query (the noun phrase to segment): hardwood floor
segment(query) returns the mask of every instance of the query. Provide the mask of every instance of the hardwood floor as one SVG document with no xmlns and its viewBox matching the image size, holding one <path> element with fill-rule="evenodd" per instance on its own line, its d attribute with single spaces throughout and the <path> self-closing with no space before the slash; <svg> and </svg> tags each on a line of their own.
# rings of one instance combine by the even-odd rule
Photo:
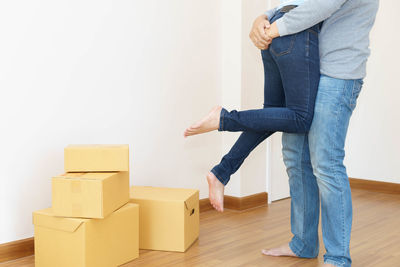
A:
<svg viewBox="0 0 400 267">
<path fill-rule="evenodd" d="M 277 246 L 290 240 L 291 236 L 290 229 L 290 199 L 285 199 L 266 206 L 244 211 L 238 211 L 226 210 L 221 214 L 212 210 L 200 213 L 200 237 L 186 253 L 178 253 L 141 250 L 139 258 L 122 266 L 124 267 L 145 266 L 197 266 L 201 267 L 216 266 L 285 266 L 314 267 L 322 265 L 324 250 L 322 243 L 319 257 L 315 259 L 304 259 L 285 257 L 278 258 L 261 255 L 260 249 Z M 389 267 L 400 266 L 400 194 L 390 194 L 353 189 L 353 209 L 354 215 L 351 244 L 351 253 L 353 261 L 353 266 L 368 267 L 366 266 Z M 2 264 L 0 266 L 19 266 L 30 267 L 34 266 L 34 258 L 33 256 Z"/>
</svg>

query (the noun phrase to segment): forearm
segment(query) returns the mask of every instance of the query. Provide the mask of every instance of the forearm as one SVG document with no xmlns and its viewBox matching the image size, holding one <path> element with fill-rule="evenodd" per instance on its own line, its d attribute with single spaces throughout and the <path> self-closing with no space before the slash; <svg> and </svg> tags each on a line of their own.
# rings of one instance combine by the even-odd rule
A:
<svg viewBox="0 0 400 267">
<path fill-rule="evenodd" d="M 273 17 L 272 16 L 276 13 L 277 8 L 272 8 L 274 9 L 271 9 L 265 12 L 264 14 L 266 15 L 266 19 L 269 20 Z"/>
<path fill-rule="evenodd" d="M 274 27 L 278 33 L 278 36 L 282 36 L 297 33 L 309 28 L 314 25 L 324 20 L 329 17 L 343 5 L 347 0 L 305 0 L 304 3 L 287 13 L 281 18 L 272 23 L 276 25 L 272 26 L 271 24 L 271 28 Z"/>
</svg>

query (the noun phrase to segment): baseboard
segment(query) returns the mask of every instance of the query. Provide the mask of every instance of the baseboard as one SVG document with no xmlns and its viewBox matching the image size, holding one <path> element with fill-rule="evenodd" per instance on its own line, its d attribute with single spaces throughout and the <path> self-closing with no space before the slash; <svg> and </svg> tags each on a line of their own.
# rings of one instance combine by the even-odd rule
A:
<svg viewBox="0 0 400 267">
<path fill-rule="evenodd" d="M 244 210 L 265 205 L 268 203 L 268 195 L 266 192 L 263 192 L 259 193 L 243 197 L 238 197 L 224 195 L 224 208 L 241 211 Z M 199 204 L 200 208 L 200 212 L 202 212 L 213 209 L 212 205 L 210 203 L 208 198 L 207 198 L 199 200 Z"/>
<path fill-rule="evenodd" d="M 29 256 L 34 254 L 34 241 L 33 237 L 16 241 L 3 244 L 0 244 L 0 263 L 7 261 L 13 260 L 24 257 Z"/>
<path fill-rule="evenodd" d="M 199 201 L 199 205 L 200 213 L 203 212 L 210 210 L 214 209 L 213 208 L 208 198 L 203 198 L 205 199 L 200 199 Z"/>
<path fill-rule="evenodd" d="M 349 178 L 350 186 L 351 188 L 360 189 L 371 191 L 386 193 L 395 194 L 400 194 L 400 184 L 387 182 L 366 180 L 354 178 Z"/>
</svg>

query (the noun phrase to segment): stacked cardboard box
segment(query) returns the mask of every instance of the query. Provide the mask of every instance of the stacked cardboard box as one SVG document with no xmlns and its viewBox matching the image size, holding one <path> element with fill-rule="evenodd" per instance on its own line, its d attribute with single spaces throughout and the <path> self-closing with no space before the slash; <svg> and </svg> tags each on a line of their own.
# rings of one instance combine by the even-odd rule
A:
<svg viewBox="0 0 400 267">
<path fill-rule="evenodd" d="M 64 153 L 65 174 L 53 177 L 52 182 L 52 208 L 33 212 L 33 222 L 35 226 L 35 267 L 42 267 L 93 267 L 115 267 L 139 257 L 139 248 L 146 249 L 184 252 L 196 241 L 199 235 L 199 191 L 194 189 L 153 187 L 149 186 L 134 186 L 129 189 L 129 153 L 128 146 L 114 145 L 78 145 L 66 147 Z"/>
<path fill-rule="evenodd" d="M 33 222 L 35 226 L 35 266 L 40 267 L 81 267 L 115 267 L 139 257 L 139 205 L 129 203 L 129 150 L 127 145 L 83 145 L 81 146 L 68 146 L 65 150 L 65 174 L 57 176 L 52 179 L 52 208 L 33 212 Z"/>
</svg>

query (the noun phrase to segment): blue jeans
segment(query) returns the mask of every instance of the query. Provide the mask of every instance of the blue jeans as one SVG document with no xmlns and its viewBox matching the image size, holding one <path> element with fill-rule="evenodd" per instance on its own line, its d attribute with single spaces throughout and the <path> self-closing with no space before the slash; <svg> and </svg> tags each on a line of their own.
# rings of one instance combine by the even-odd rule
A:
<svg viewBox="0 0 400 267">
<path fill-rule="evenodd" d="M 312 121 L 315 101 L 320 76 L 318 35 L 320 25 L 316 25 L 306 30 L 295 34 L 274 39 L 268 49 L 262 51 L 262 56 L 265 74 L 264 95 L 264 108 L 244 111 L 233 110 L 229 112 L 223 108 L 220 117 L 219 131 L 244 131 L 229 152 L 222 159 L 220 163 L 212 168 L 211 172 L 225 185 L 229 182 L 231 175 L 236 172 L 250 152 L 260 143 L 276 131 L 282 131 L 296 133 L 304 133 L 308 131 Z M 270 19 L 271 23 L 286 14 L 279 11 Z"/>
<path fill-rule="evenodd" d="M 323 239 L 326 250 L 323 261 L 338 266 L 351 266 L 351 260 L 349 248 L 352 222 L 352 200 L 348 177 L 343 162 L 345 154 L 344 147 L 349 121 L 356 104 L 357 99 L 362 87 L 362 80 L 341 80 L 322 75 L 320 81 L 315 107 L 314 119 L 308 134 L 300 134 L 284 133 L 282 139 L 284 160 L 289 178 L 291 201 L 291 229 L 293 237 L 289 244 L 293 252 L 300 257 L 311 258 L 316 257 L 319 251 L 318 236 L 319 208 L 321 202 L 321 216 Z"/>
</svg>

